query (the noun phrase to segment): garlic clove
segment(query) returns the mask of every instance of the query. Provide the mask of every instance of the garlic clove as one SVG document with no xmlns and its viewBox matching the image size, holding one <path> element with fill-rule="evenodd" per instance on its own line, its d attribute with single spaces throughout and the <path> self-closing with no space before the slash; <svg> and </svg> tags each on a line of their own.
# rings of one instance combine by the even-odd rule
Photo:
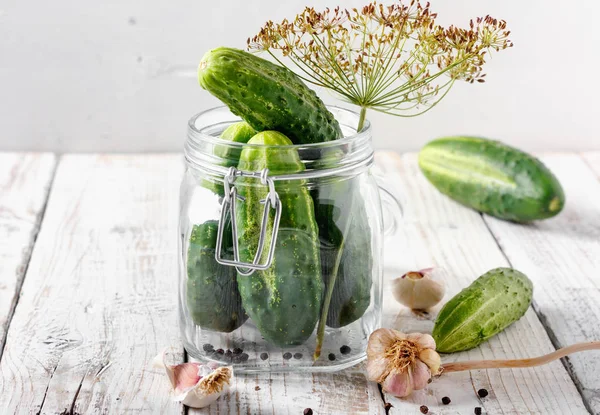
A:
<svg viewBox="0 0 600 415">
<path fill-rule="evenodd" d="M 368 359 L 366 368 L 367 372 L 367 377 L 370 379 L 375 380 L 379 382 L 383 380 L 390 369 L 389 366 L 390 364 L 388 359 L 383 356 L 376 356 L 378 357 Z"/>
<path fill-rule="evenodd" d="M 368 342 L 367 351 L 367 355 L 376 355 L 383 354 L 387 348 L 391 346 L 395 341 L 402 340 L 406 338 L 405 334 L 392 329 L 380 328 L 371 333 Z"/>
<path fill-rule="evenodd" d="M 439 354 L 433 348 L 422 349 L 418 356 L 421 361 L 428 366 L 432 376 L 435 376 L 439 374 L 441 363 L 441 358 Z"/>
<path fill-rule="evenodd" d="M 418 345 L 421 349 L 435 349 L 436 345 L 435 341 L 431 335 L 422 333 L 411 333 L 406 336 L 407 340 L 411 341 Z"/>
<path fill-rule="evenodd" d="M 391 394 L 397 397 L 403 397 L 407 396 L 411 394 L 413 389 L 410 375 L 408 371 L 409 370 L 397 368 L 392 370 L 385 380 L 381 385 L 384 392 Z"/>
<path fill-rule="evenodd" d="M 419 360 L 416 360 L 412 369 L 412 384 L 413 390 L 420 390 L 424 388 L 428 385 L 428 382 L 431 377 L 431 373 L 427 364 Z"/>
<path fill-rule="evenodd" d="M 446 271 L 442 268 L 434 267 L 436 268 L 428 268 L 417 271 L 408 272 L 401 277 L 397 278 L 392 281 L 392 291 L 396 300 L 409 308 L 417 310 L 428 309 L 436 305 L 443 299 L 446 290 L 445 281 Z"/>
<path fill-rule="evenodd" d="M 192 362 L 175 365 L 167 365 L 165 361 L 166 350 L 153 359 L 153 366 L 164 369 L 175 392 L 175 396 L 174 400 L 194 408 L 202 408 L 209 405 L 221 396 L 227 389 L 233 374 L 232 367 L 218 367 L 213 364 L 205 365 L 201 363 Z"/>
</svg>

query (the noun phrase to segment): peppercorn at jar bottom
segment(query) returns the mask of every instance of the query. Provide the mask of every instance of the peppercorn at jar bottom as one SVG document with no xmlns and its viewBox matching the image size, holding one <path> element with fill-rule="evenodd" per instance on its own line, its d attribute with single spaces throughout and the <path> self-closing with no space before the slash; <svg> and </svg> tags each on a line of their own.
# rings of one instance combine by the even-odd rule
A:
<svg viewBox="0 0 600 415">
<path fill-rule="evenodd" d="M 332 106 L 331 110 L 346 137 L 333 142 L 293 146 L 286 137 L 276 132 L 257 133 L 248 140 L 244 137 L 227 140 L 219 138 L 226 128 L 241 121 L 225 108 L 217 108 L 197 115 L 190 121 L 185 150 L 186 170 L 181 187 L 179 238 L 179 320 L 184 345 L 191 356 L 197 359 L 233 365 L 237 371 L 332 371 L 351 366 L 364 359 L 369 334 L 380 326 L 381 312 L 382 248 L 383 228 L 379 189 L 370 170 L 374 158 L 368 122 L 360 135 L 355 132 L 359 114 Z M 240 263 L 265 264 L 272 250 L 272 261 L 262 269 L 249 270 Z M 228 131 L 244 131 L 241 125 Z"/>
</svg>

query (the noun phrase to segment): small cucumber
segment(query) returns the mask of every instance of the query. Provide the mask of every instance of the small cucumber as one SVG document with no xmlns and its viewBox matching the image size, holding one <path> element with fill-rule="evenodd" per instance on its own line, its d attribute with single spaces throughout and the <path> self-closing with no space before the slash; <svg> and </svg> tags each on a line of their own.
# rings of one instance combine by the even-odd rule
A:
<svg viewBox="0 0 600 415">
<path fill-rule="evenodd" d="M 232 124 L 224 130 L 220 136 L 221 139 L 230 142 L 247 143 L 257 132 L 248 124 L 242 121 Z M 241 152 L 241 149 L 232 147 L 224 144 L 225 145 L 214 145 L 213 153 L 219 160 L 215 163 L 221 166 L 228 167 L 237 166 Z M 201 179 L 201 186 L 210 190 L 220 196 L 224 196 L 224 188 L 222 183 L 207 179 Z"/>
<path fill-rule="evenodd" d="M 238 328 L 247 320 L 247 316 L 242 306 L 242 301 L 238 290 L 236 278 L 237 274 L 235 268 L 219 264 L 215 259 L 216 241 L 219 221 L 211 220 L 198 225 L 194 225 L 191 233 L 187 261 L 187 270 L 188 276 L 186 293 L 188 309 L 194 322 L 202 328 L 222 332 L 230 332 Z M 230 224 L 226 224 L 224 232 L 223 246 L 227 256 L 233 257 L 233 249 Z"/>
<path fill-rule="evenodd" d="M 238 275 L 238 286 L 245 309 L 265 339 L 278 346 L 283 347 L 301 344 L 310 337 L 318 319 L 323 291 L 320 263 L 318 230 L 314 215 L 313 201 L 304 180 L 275 181 L 275 188 L 283 206 L 272 266 L 264 271 L 256 271 L 249 276 Z M 288 147 L 279 148 L 266 146 L 291 146 L 291 141 L 283 134 L 273 131 L 265 131 L 254 136 L 248 143 L 263 145 L 243 148 L 238 168 L 244 171 L 259 171 L 268 167 L 270 175 L 300 173 L 304 168 L 296 149 Z M 251 262 L 257 252 L 264 204 L 260 202 L 266 198 L 269 189 L 255 179 L 241 178 L 234 183 L 244 201 L 238 203 L 237 214 L 238 237 L 240 249 L 240 259 L 245 262 Z M 263 260 L 270 247 L 273 214 L 271 213 L 266 233 L 267 237 L 262 256 Z"/>
<path fill-rule="evenodd" d="M 419 153 L 419 165 L 426 178 L 440 191 L 455 200 L 469 207 L 502 219 L 520 222 L 549 218 L 558 214 L 563 208 L 565 201 L 564 192 L 559 182 L 549 169 L 536 158 L 521 151 L 498 142 L 476 137 L 448 137 L 429 142 Z"/>
<path fill-rule="evenodd" d="M 198 69 L 198 79 L 200 86 L 208 91 L 227 105 L 233 113 L 246 121 L 257 131 L 275 130 L 284 134 L 295 144 L 302 144 L 324 142 L 334 140 L 342 136 L 339 124 L 313 90 L 309 89 L 295 73 L 284 67 L 277 65 L 250 53 L 233 48 L 219 47 L 208 52 L 203 56 Z"/>
<path fill-rule="evenodd" d="M 484 274 L 450 300 L 441 310 L 436 320 L 432 335 L 436 342 L 437 350 L 444 353 L 449 353 L 467 350 L 475 347 L 500 332 L 523 316 L 531 303 L 533 288 L 531 281 L 523 274 L 516 270 L 508 268 L 496 268 Z"/>
</svg>

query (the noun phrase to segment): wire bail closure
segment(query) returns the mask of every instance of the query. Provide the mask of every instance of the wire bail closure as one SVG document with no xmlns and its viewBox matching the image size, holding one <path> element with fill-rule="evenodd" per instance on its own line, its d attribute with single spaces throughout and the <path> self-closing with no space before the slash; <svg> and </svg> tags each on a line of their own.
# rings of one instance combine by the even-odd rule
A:
<svg viewBox="0 0 600 415">
<path fill-rule="evenodd" d="M 274 180 L 268 177 L 268 168 L 264 169 L 260 172 L 244 172 L 231 167 L 224 179 L 224 195 L 218 228 L 215 259 L 219 264 L 236 267 L 238 273 L 243 276 L 248 276 L 257 270 L 266 270 L 272 265 L 282 209 L 280 199 L 275 189 Z M 259 202 L 264 205 L 257 251 L 252 263 L 240 261 L 239 252 L 236 212 L 237 201 L 245 202 L 245 198 L 239 195 L 233 184 L 238 177 L 259 178 L 262 185 L 267 185 L 269 190 L 266 198 Z M 223 234 L 228 213 L 231 218 L 234 260 L 222 258 L 222 248 Z M 271 236 L 271 242 L 266 260 L 260 264 L 265 242 L 270 209 L 275 209 L 275 214 Z"/>
</svg>

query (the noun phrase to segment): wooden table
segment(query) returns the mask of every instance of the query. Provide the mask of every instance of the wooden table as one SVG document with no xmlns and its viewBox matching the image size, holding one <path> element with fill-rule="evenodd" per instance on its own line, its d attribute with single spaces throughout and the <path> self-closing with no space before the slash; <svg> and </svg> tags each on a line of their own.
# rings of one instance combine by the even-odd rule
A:
<svg viewBox="0 0 600 415">
<path fill-rule="evenodd" d="M 180 155 L 94 155 L 0 154 L 0 413 L 83 413 L 106 414 L 139 413 L 182 414 L 186 409 L 171 400 L 167 379 L 148 365 L 152 358 L 166 346 L 172 346 L 181 362 L 185 355 L 179 339 L 176 312 L 178 191 L 184 164 Z M 543 160 L 557 175 L 565 187 L 568 201 L 565 211 L 557 218 L 527 225 L 510 224 L 466 209 L 438 193 L 419 173 L 415 156 L 381 152 L 376 160 L 402 204 L 403 212 L 396 234 L 386 241 L 385 281 L 411 270 L 436 264 L 447 268 L 452 275 L 446 300 L 488 269 L 510 265 L 526 273 L 535 282 L 534 307 L 509 329 L 472 351 L 443 357 L 445 361 L 464 359 L 533 357 L 582 340 L 600 339 L 600 153 L 543 155 Z M 249 376 L 237 376 L 230 391 L 209 408 L 188 413 L 300 414 L 310 406 L 316 414 L 385 413 L 387 402 L 390 414 L 419 414 L 419 405 L 427 405 L 434 414 L 471 414 L 477 406 L 489 414 L 563 414 L 600 413 L 600 352 L 587 352 L 531 370 L 487 370 L 449 374 L 405 401 L 381 394 L 376 384 L 366 381 L 362 365 L 336 374 Z M 384 289 L 384 326 L 410 331 L 432 329 L 432 320 L 413 316 L 394 301 L 388 289 Z M 480 400 L 475 391 L 485 387 L 490 395 Z M 441 405 L 441 397 L 450 396 L 452 404 Z"/>
</svg>

